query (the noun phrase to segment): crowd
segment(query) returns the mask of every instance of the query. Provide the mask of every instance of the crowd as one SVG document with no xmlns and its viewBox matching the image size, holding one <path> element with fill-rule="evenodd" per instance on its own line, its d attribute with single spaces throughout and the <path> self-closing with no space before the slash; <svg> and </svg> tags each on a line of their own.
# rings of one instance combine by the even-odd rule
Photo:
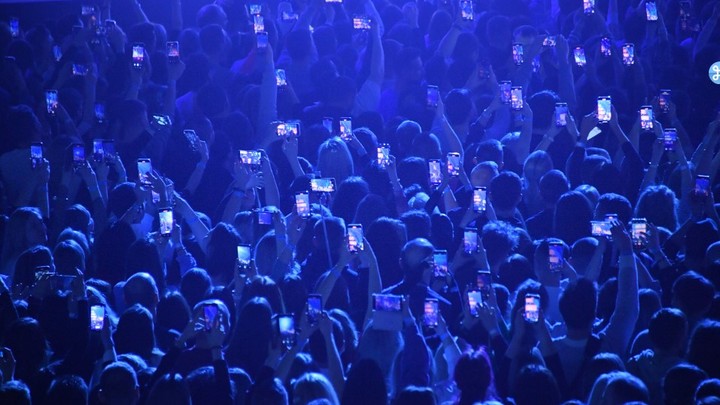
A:
<svg viewBox="0 0 720 405">
<path fill-rule="evenodd" d="M 713 85 L 711 65 L 720 59 L 720 2 L 711 0 L 313 0 L 245 2 L 230 0 L 96 0 L 47 22 L 8 18 L 0 24 L 0 233 L 0 404 L 328 404 L 332 405 L 447 404 L 720 404 L 720 219 L 715 203 L 720 163 L 720 86 Z"/>
</svg>

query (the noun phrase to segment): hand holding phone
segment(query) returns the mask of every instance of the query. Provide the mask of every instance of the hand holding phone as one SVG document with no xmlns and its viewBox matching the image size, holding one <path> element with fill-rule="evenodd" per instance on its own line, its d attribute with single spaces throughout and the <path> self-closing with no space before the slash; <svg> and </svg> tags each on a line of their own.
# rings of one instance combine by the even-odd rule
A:
<svg viewBox="0 0 720 405">
<path fill-rule="evenodd" d="M 549 242 L 548 247 L 548 264 L 550 271 L 557 272 L 555 271 L 560 271 L 564 264 L 563 251 L 563 244 L 560 242 Z"/>
<path fill-rule="evenodd" d="M 314 325 L 318 323 L 321 315 L 322 315 L 322 296 L 318 294 L 309 294 L 307 300 L 306 305 L 306 309 L 307 319 L 310 324 Z"/>
<path fill-rule="evenodd" d="M 173 212 L 172 208 L 163 208 L 158 211 L 160 225 L 160 229 L 159 231 L 161 236 L 166 237 L 170 237 L 174 226 L 174 221 Z"/>
<path fill-rule="evenodd" d="M 240 268 L 245 269 L 249 267 L 251 263 L 252 258 L 251 247 L 250 245 L 237 245 L 237 258 Z"/>
<path fill-rule="evenodd" d="M 537 294 L 526 294 L 525 297 L 524 315 L 524 319 L 532 323 L 536 323 L 539 321 L 540 301 L 540 296 Z"/>
<path fill-rule="evenodd" d="M 168 41 L 166 44 L 167 53 L 168 61 L 171 63 L 178 63 L 180 60 L 180 55 L 179 42 L 177 41 Z"/>
<path fill-rule="evenodd" d="M 31 165 L 34 170 L 41 165 L 43 161 L 43 143 L 32 143 L 30 149 L 30 153 Z"/>
<path fill-rule="evenodd" d="M 429 328 L 434 328 L 438 326 L 439 303 L 437 299 L 427 298 L 424 304 L 423 325 Z"/>
<path fill-rule="evenodd" d="M 144 57 L 145 49 L 143 43 L 135 43 L 132 47 L 132 64 L 133 68 L 138 69 L 142 69 L 144 66 Z"/>
<path fill-rule="evenodd" d="M 478 213 L 482 213 L 486 211 L 487 207 L 487 191 L 486 187 L 475 187 L 473 191 L 473 208 L 474 212 Z"/>
<path fill-rule="evenodd" d="M 432 159 L 428 161 L 429 176 L 430 178 L 429 180 L 432 185 L 438 185 L 442 183 L 442 174 L 440 161 L 436 159 Z"/>
<path fill-rule="evenodd" d="M 448 175 L 452 177 L 456 177 L 460 175 L 460 160 L 461 156 L 459 152 L 449 152 L 447 155 L 447 171 Z"/>
<path fill-rule="evenodd" d="M 93 331 L 100 331 L 104 328 L 105 308 L 103 305 L 93 305 L 90 309 L 90 329 Z"/>
<path fill-rule="evenodd" d="M 311 214 L 310 212 L 310 208 L 309 195 L 307 191 L 305 192 L 296 193 L 295 198 L 296 207 L 296 211 L 299 217 L 304 218 L 309 218 Z"/>
<path fill-rule="evenodd" d="M 364 241 L 363 228 L 361 224 L 349 224 L 347 230 L 347 248 L 350 253 L 357 253 L 364 250 Z"/>
</svg>

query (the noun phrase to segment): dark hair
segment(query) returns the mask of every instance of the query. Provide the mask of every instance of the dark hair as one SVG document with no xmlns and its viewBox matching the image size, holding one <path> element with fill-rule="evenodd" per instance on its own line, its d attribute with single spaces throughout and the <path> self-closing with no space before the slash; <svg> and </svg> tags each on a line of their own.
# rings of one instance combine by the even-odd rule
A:
<svg viewBox="0 0 720 405">
<path fill-rule="evenodd" d="M 165 285 L 165 278 L 162 261 L 156 245 L 149 240 L 143 238 L 137 240 L 131 244 L 126 255 L 125 270 L 125 277 L 128 278 L 137 273 L 142 272 L 146 272 L 150 274 L 158 285 L 161 291 Z"/>
<path fill-rule="evenodd" d="M 404 244 L 407 242 L 407 234 L 405 224 L 399 220 L 387 217 L 381 217 L 372 222 L 368 228 L 365 236 L 373 248 L 378 262 L 378 266 L 382 269 L 381 276 L 383 285 L 387 286 L 394 285 L 402 279 L 402 274 L 399 263 L 400 253 Z"/>
<path fill-rule="evenodd" d="M 505 260 L 508 255 L 518 244 L 519 240 L 519 236 L 515 229 L 507 223 L 503 221 L 490 221 L 482 227 L 482 235 L 483 243 L 487 252 L 488 260 L 491 268 Z"/>
<path fill-rule="evenodd" d="M 632 207 L 628 199 L 621 195 L 613 193 L 606 193 L 601 195 L 595 208 L 594 217 L 599 220 L 602 220 L 606 214 L 614 213 L 618 215 L 618 220 L 622 223 L 626 223 L 630 221 L 632 214 Z"/>
<path fill-rule="evenodd" d="M 597 303 L 597 291 L 594 283 L 587 279 L 583 278 L 580 278 L 570 283 L 561 294 L 559 302 L 559 308 L 565 322 L 569 328 L 585 329 L 591 326 L 595 319 Z"/>
<path fill-rule="evenodd" d="M 701 275 L 693 271 L 689 271 L 676 279 L 672 287 L 672 291 L 673 301 L 676 302 L 676 306 L 691 317 L 698 317 L 703 315 L 709 310 L 712 303 L 715 292 L 714 288 L 711 282 Z"/>
<path fill-rule="evenodd" d="M 662 308 L 653 315 L 650 321 L 648 329 L 650 340 L 654 347 L 666 351 L 673 349 L 684 343 L 687 333 L 688 324 L 685 314 L 680 310 L 673 308 Z"/>
<path fill-rule="evenodd" d="M 681 363 L 669 369 L 662 380 L 663 396 L 665 405 L 681 405 L 693 403 L 696 390 L 700 383 L 708 377 L 704 371 L 694 365 L 685 363 Z"/>
<path fill-rule="evenodd" d="M 583 393 L 585 397 L 589 396 L 595 383 L 599 377 L 605 374 L 617 371 L 626 371 L 625 366 L 622 360 L 619 356 L 613 353 L 602 352 L 595 355 L 588 363 L 583 376 Z"/>
<path fill-rule="evenodd" d="M 488 355 L 482 346 L 479 350 L 472 352 L 467 352 L 460 357 L 455 367 L 454 374 L 454 380 L 461 393 L 461 395 L 458 405 L 469 405 L 477 402 L 495 398 L 494 377 L 492 366 Z"/>
<path fill-rule="evenodd" d="M 513 254 L 503 261 L 499 268 L 498 273 L 499 281 L 502 285 L 506 286 L 509 291 L 514 291 L 522 283 L 526 280 L 535 278 L 531 262 L 526 257 L 519 254 Z"/>
<path fill-rule="evenodd" d="M 556 380 L 552 373 L 546 368 L 540 365 L 530 364 L 523 367 L 520 371 L 515 381 L 514 394 L 515 405 L 556 405 L 560 403 L 560 391 Z"/>
<path fill-rule="evenodd" d="M 452 125 L 456 125 L 460 124 L 469 118 L 470 113 L 473 107 L 469 91 L 463 88 L 457 89 L 457 88 L 450 91 L 445 98 L 445 106 L 447 110 L 447 116 L 448 122 Z"/>
<path fill-rule="evenodd" d="M 88 404 L 88 388 L 84 380 L 80 377 L 76 375 L 64 375 L 56 378 L 51 382 L 47 394 L 47 403 L 66 404 Z"/>
<path fill-rule="evenodd" d="M 153 318 L 149 311 L 139 304 L 136 304 L 124 311 L 120 318 L 114 337 L 118 354 L 129 353 L 133 353 L 138 355 L 147 360 L 151 359 L 155 343 Z"/>
<path fill-rule="evenodd" d="M 431 219 L 427 212 L 420 210 L 411 210 L 401 214 L 400 220 L 405 224 L 408 239 L 410 240 L 418 238 L 430 239 L 431 227 Z"/>
<path fill-rule="evenodd" d="M 436 396 L 432 388 L 428 387 L 406 386 L 397 394 L 392 404 L 395 405 L 436 405 L 437 401 Z"/>
<path fill-rule="evenodd" d="M 540 179 L 539 186 L 539 191 L 543 201 L 547 204 L 556 204 L 562 195 L 569 191 L 569 183 L 565 175 L 561 170 L 553 169 L 544 174 Z"/>
<path fill-rule="evenodd" d="M 0 386 L 0 402 L 15 405 L 31 405 L 31 395 L 29 387 L 21 380 L 10 380 L 1 385 Z"/>
<path fill-rule="evenodd" d="M 145 403 L 152 404 L 167 404 L 192 405 L 190 390 L 187 382 L 178 374 L 165 374 L 156 381 L 151 388 Z"/>
<path fill-rule="evenodd" d="M 232 225 L 222 222 L 220 222 L 212 229 L 208 235 L 206 263 L 207 271 L 211 277 L 226 283 L 232 279 L 235 266 L 236 254 L 236 248 L 240 241 L 240 237 Z"/>
<path fill-rule="evenodd" d="M 101 374 L 100 379 L 99 386 L 103 397 L 116 400 L 129 400 L 135 397 L 138 386 L 136 373 L 131 366 L 121 361 L 117 361 L 106 366 Z"/>
<path fill-rule="evenodd" d="M 664 185 L 648 186 L 641 194 L 638 199 L 635 209 L 635 217 L 645 217 L 652 224 L 666 228 L 672 231 L 676 230 L 678 225 L 677 212 L 677 203 L 675 194 L 671 189 Z"/>
<path fill-rule="evenodd" d="M 239 367 L 246 371 L 249 375 L 256 378 L 267 356 L 268 350 L 268 342 L 273 340 L 272 308 L 266 299 L 257 296 L 245 303 L 239 311 L 235 325 L 241 326 L 234 329 L 227 351 L 227 360 L 230 365 Z M 244 325 L 253 325 L 253 328 L 241 327 Z"/>
<path fill-rule="evenodd" d="M 554 236 L 570 244 L 584 237 L 590 236 L 590 229 L 589 224 L 592 219 L 592 208 L 587 198 L 581 193 L 577 191 L 571 191 L 562 195 L 557 203 L 554 216 Z"/>
<path fill-rule="evenodd" d="M 720 362 L 717 361 L 720 359 L 720 348 L 717 343 L 720 342 L 720 322 L 716 321 L 706 320 L 696 326 L 691 336 L 688 349 L 687 360 L 691 363 L 696 365 L 706 372 L 712 378 L 720 378 Z"/>
<path fill-rule="evenodd" d="M 194 305 L 208 297 L 212 289 L 212 282 L 208 274 L 204 269 L 195 267 L 187 271 L 182 277 L 180 287 L 180 291 L 185 298 L 189 307 L 194 307 Z"/>
<path fill-rule="evenodd" d="M 4 334 L 3 345 L 12 350 L 16 361 L 15 372 L 15 377 L 21 380 L 30 381 L 35 374 L 39 371 L 44 361 L 46 360 L 49 348 L 45 338 L 45 334 L 38 321 L 32 318 L 27 317 L 14 320 L 8 327 Z"/>
<path fill-rule="evenodd" d="M 493 205 L 495 207 L 500 210 L 507 210 L 515 208 L 520 201 L 522 194 L 522 182 L 519 176 L 513 172 L 508 171 L 504 171 L 493 178 L 490 184 L 489 190 Z"/>
<path fill-rule="evenodd" d="M 363 197 L 369 195 L 369 187 L 366 181 L 361 176 L 350 176 L 339 184 L 335 198 L 332 205 L 332 212 L 334 216 L 342 218 L 347 223 L 351 223 L 354 218 L 358 206 Z"/>
</svg>

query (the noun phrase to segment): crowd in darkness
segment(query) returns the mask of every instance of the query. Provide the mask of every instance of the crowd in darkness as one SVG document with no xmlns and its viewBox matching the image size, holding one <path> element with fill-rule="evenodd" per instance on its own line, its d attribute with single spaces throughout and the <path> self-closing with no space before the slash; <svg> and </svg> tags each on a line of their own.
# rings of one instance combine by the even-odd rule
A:
<svg viewBox="0 0 720 405">
<path fill-rule="evenodd" d="M 720 218 L 715 202 L 720 164 L 720 87 L 713 83 L 712 63 L 720 60 L 719 0 L 92 0 L 46 22 L 9 17 L 0 23 L 0 336 L 0 404 L 104 404 L 401 405 L 720 404 Z"/>
</svg>

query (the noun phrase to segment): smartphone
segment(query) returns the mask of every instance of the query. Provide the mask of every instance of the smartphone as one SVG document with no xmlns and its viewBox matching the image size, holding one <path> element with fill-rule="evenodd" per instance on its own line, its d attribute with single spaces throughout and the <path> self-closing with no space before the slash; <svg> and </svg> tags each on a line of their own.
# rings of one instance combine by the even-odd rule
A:
<svg viewBox="0 0 720 405">
<path fill-rule="evenodd" d="M 447 155 L 447 171 L 448 175 L 452 177 L 456 177 L 460 175 L 460 157 L 461 157 L 459 152 L 449 152 Z"/>
<path fill-rule="evenodd" d="M 35 169 L 40 166 L 43 160 L 43 143 L 32 143 L 30 147 L 30 155 L 31 165 L 33 169 Z"/>
<path fill-rule="evenodd" d="M 295 120 L 289 120 L 285 122 L 285 128 L 287 137 L 288 136 L 292 136 L 297 137 L 299 136 L 300 122 L 301 121 Z"/>
<path fill-rule="evenodd" d="M 264 210 L 259 210 L 258 213 L 258 224 L 261 225 L 272 225 L 273 223 L 272 214 L 273 216 L 272 212 Z"/>
<path fill-rule="evenodd" d="M 46 107 L 48 114 L 54 116 L 58 108 L 58 91 L 53 89 L 51 90 L 47 90 L 45 93 Z"/>
<path fill-rule="evenodd" d="M 556 103 L 555 108 L 555 122 L 557 127 L 563 127 L 567 125 L 568 107 L 567 103 Z"/>
<path fill-rule="evenodd" d="M 355 16 L 353 19 L 353 28 L 357 30 L 370 30 L 371 28 L 371 20 L 369 17 L 365 16 Z"/>
<path fill-rule="evenodd" d="M 86 161 L 85 150 L 85 146 L 82 144 L 72 144 L 72 162 L 74 169 L 84 165 Z"/>
<path fill-rule="evenodd" d="M 402 312 L 402 305 L 403 297 L 398 295 L 386 294 L 373 294 L 373 308 L 375 311 L 392 312 Z"/>
<path fill-rule="evenodd" d="M 649 1 L 649 0 L 645 2 L 646 15 L 647 21 L 656 21 L 658 20 L 658 16 L 657 5 L 655 1 Z"/>
<path fill-rule="evenodd" d="M 528 321 L 534 323 L 539 322 L 540 297 L 538 294 L 526 294 L 525 297 L 524 314 L 524 318 Z"/>
<path fill-rule="evenodd" d="M 296 21 L 299 19 L 299 15 L 296 13 L 289 12 L 285 11 L 283 11 L 281 17 L 283 22 L 289 22 Z"/>
<path fill-rule="evenodd" d="M 153 115 L 152 118 L 153 124 L 157 126 L 158 127 L 163 127 L 170 126 L 172 123 L 170 117 L 166 115 Z M 191 131 L 195 132 L 192 130 L 184 130 L 187 131 Z"/>
<path fill-rule="evenodd" d="M 697 174 L 695 180 L 695 192 L 709 197 L 710 191 L 710 179 L 709 175 L 703 175 Z"/>
<path fill-rule="evenodd" d="M 203 323 L 205 331 L 209 331 L 216 327 L 218 322 L 218 313 L 219 309 L 216 304 L 203 304 Z"/>
<path fill-rule="evenodd" d="M 90 329 L 93 331 L 100 331 L 104 328 L 105 307 L 102 305 L 92 305 L 90 308 Z"/>
<path fill-rule="evenodd" d="M 429 175 L 430 179 L 430 183 L 433 185 L 439 185 L 442 181 L 442 177 L 441 164 L 440 160 L 436 159 L 430 159 L 428 162 Z"/>
<path fill-rule="evenodd" d="M 340 0 L 325 0 L 325 3 L 340 3 L 340 4 L 344 1 Z"/>
<path fill-rule="evenodd" d="M 668 113 L 669 111 L 669 104 L 671 101 L 671 90 L 667 89 L 661 89 L 658 98 L 658 104 L 660 109 L 662 113 Z"/>
<path fill-rule="evenodd" d="M 468 21 L 472 21 L 474 18 L 473 5 L 472 1 L 466 0 L 461 0 L 460 3 L 461 18 L 464 20 Z"/>
<path fill-rule="evenodd" d="M 640 126 L 643 131 L 649 131 L 653 129 L 653 125 L 654 117 L 652 106 L 647 105 L 640 107 Z"/>
<path fill-rule="evenodd" d="M 434 277 L 439 278 L 446 277 L 448 273 L 448 259 L 446 250 L 437 250 L 433 252 L 434 266 Z"/>
<path fill-rule="evenodd" d="M 72 74 L 75 76 L 86 76 L 88 73 L 88 68 L 86 65 L 78 64 L 72 64 Z"/>
<path fill-rule="evenodd" d="M 426 103 L 427 107 L 433 109 L 437 108 L 439 101 L 439 91 L 437 86 L 429 85 L 428 84 L 426 92 Z"/>
<path fill-rule="evenodd" d="M 92 144 L 92 149 L 93 147 L 92 153 L 93 161 L 98 163 L 101 162 L 105 161 L 105 152 L 103 146 L 103 140 L 101 139 L 93 139 Z"/>
<path fill-rule="evenodd" d="M 276 85 L 279 87 L 286 86 L 287 84 L 286 73 L 284 69 L 276 69 L 275 73 L 276 79 Z"/>
<path fill-rule="evenodd" d="M 521 86 L 513 86 L 511 89 L 511 109 L 518 111 L 523 109 L 524 105 L 523 95 L 523 91 Z"/>
<path fill-rule="evenodd" d="M 501 102 L 505 104 L 510 104 L 511 102 L 511 91 L 512 85 L 510 81 L 501 81 L 499 84 L 500 90 L 500 94 Z"/>
<path fill-rule="evenodd" d="M 173 212 L 172 208 L 161 208 L 158 212 L 159 217 L 160 229 L 160 235 L 165 237 L 169 237 L 172 232 L 174 224 Z"/>
<path fill-rule="evenodd" d="M 288 350 L 294 346 L 296 337 L 295 334 L 295 321 L 292 315 L 288 314 L 278 315 L 278 329 L 279 335 L 284 347 Z"/>
<path fill-rule="evenodd" d="M 476 275 L 476 279 L 477 289 L 481 292 L 483 301 L 488 301 L 491 293 L 492 285 L 492 278 L 491 274 L 489 270 L 478 270 Z"/>
<path fill-rule="evenodd" d="M 584 48 L 580 46 L 576 47 L 575 47 L 573 52 L 574 56 L 575 63 L 580 67 L 584 67 L 587 63 Z"/>
<path fill-rule="evenodd" d="M 611 96 L 601 96 L 597 98 L 597 118 L 599 123 L 605 123 L 609 122 L 612 118 L 612 107 Z"/>
<path fill-rule="evenodd" d="M 308 322 L 312 325 L 317 324 L 319 320 L 322 313 L 322 296 L 318 294 L 310 294 L 307 299 L 306 306 L 306 311 Z"/>
<path fill-rule="evenodd" d="M 674 150 L 674 146 L 678 139 L 677 136 L 677 132 L 675 128 L 666 128 L 663 132 L 663 142 L 665 151 L 670 151 Z"/>
<path fill-rule="evenodd" d="M 248 4 L 248 10 L 251 15 L 257 15 L 261 14 L 262 10 L 262 8 L 261 4 Z"/>
<path fill-rule="evenodd" d="M 255 167 L 260 165 L 261 155 L 260 151 L 249 150 L 251 151 L 245 150 L 239 150 L 239 157 L 242 164 L 250 166 Z"/>
<path fill-rule="evenodd" d="M 335 179 L 331 178 L 315 178 L 311 180 L 311 190 L 315 192 L 321 192 L 330 193 L 335 191 Z"/>
<path fill-rule="evenodd" d="M 352 119 L 349 117 L 343 117 L 339 119 L 340 129 L 340 136 L 344 141 L 349 142 L 352 138 Z"/>
<path fill-rule="evenodd" d="M 591 221 L 591 232 L 592 236 L 603 237 L 611 237 L 611 225 L 609 221 Z"/>
<path fill-rule="evenodd" d="M 9 24 L 11 36 L 12 38 L 16 38 L 20 37 L 20 24 L 19 19 L 15 17 L 11 17 L 9 20 Z"/>
<path fill-rule="evenodd" d="M 132 66 L 137 69 L 142 69 L 144 62 L 144 53 L 145 51 L 143 43 L 135 43 L 132 47 Z"/>
<path fill-rule="evenodd" d="M 474 317 L 479 317 L 478 307 L 483 303 L 482 294 L 480 291 L 477 290 L 467 291 L 467 298 L 470 314 Z"/>
<path fill-rule="evenodd" d="M 643 236 L 647 231 L 647 220 L 644 218 L 633 218 L 631 221 L 631 238 L 633 243 L 635 247 L 641 248 L 645 247 L 645 240 Z"/>
<path fill-rule="evenodd" d="M 544 38 L 543 42 L 543 46 L 546 47 L 555 47 L 557 42 L 557 40 L 555 36 L 548 36 Z"/>
<path fill-rule="evenodd" d="M 438 320 L 439 304 L 437 299 L 427 298 L 424 303 L 423 324 L 426 327 L 430 328 L 434 328 L 438 326 Z"/>
<path fill-rule="evenodd" d="M 138 178 L 141 184 L 145 185 L 149 185 L 150 183 L 149 179 L 149 175 L 152 171 L 152 166 L 150 158 L 138 158 L 137 161 Z"/>
<path fill-rule="evenodd" d="M 464 252 L 467 254 L 474 254 L 478 249 L 478 236 L 477 229 L 473 228 L 465 228 L 463 236 L 463 240 Z"/>
<path fill-rule="evenodd" d="M 595 11 L 595 0 L 583 0 L 583 8 L 584 14 L 593 14 Z"/>
<path fill-rule="evenodd" d="M 479 213 L 485 212 L 487 208 L 487 187 L 475 187 L 473 191 L 473 208 L 474 212 Z"/>
<path fill-rule="evenodd" d="M 110 139 L 104 139 L 103 141 L 103 145 L 104 155 L 107 161 L 110 161 L 115 157 L 116 153 L 115 147 L 114 140 Z"/>
<path fill-rule="evenodd" d="M 167 55 L 169 63 L 175 63 L 179 62 L 180 58 L 180 53 L 179 42 L 177 41 L 168 41 L 166 44 Z"/>
<path fill-rule="evenodd" d="M 258 50 L 264 50 L 268 45 L 268 34 L 265 32 L 258 32 L 256 35 L 256 46 Z"/>
<path fill-rule="evenodd" d="M 250 265 L 252 257 L 251 245 L 237 245 L 237 259 L 239 264 L 241 268 L 246 268 Z"/>
<path fill-rule="evenodd" d="M 55 274 L 57 273 L 52 273 L 51 278 L 51 282 L 54 289 L 60 291 L 70 291 L 72 288 L 72 282 L 75 280 L 76 276 L 61 275 Z"/>
<path fill-rule="evenodd" d="M 601 54 L 606 57 L 608 57 L 612 55 L 612 46 L 611 41 L 609 37 L 602 37 L 600 42 L 601 46 Z"/>
<path fill-rule="evenodd" d="M 380 144 L 377 149 L 377 161 L 379 166 L 383 168 L 387 168 L 390 163 L 390 148 L 389 144 Z"/>
<path fill-rule="evenodd" d="M 255 14 L 254 16 L 253 14 L 253 25 L 254 33 L 257 34 L 265 32 L 264 18 L 263 16 L 259 14 Z"/>
<path fill-rule="evenodd" d="M 512 46 L 512 55 L 514 64 L 518 66 L 522 64 L 524 61 L 524 52 L 523 45 L 520 43 L 514 43 Z"/>
<path fill-rule="evenodd" d="M 94 107 L 94 111 L 95 117 L 97 123 L 101 124 L 105 121 L 106 117 L 105 112 L 105 104 L 103 103 L 95 103 Z"/>
<path fill-rule="evenodd" d="M 635 60 L 635 55 L 634 44 L 632 43 L 627 43 L 623 45 L 622 51 L 622 55 L 623 63 L 625 66 L 629 66 L 634 64 Z"/>
<path fill-rule="evenodd" d="M 298 215 L 302 218 L 306 218 L 310 217 L 310 207 L 309 196 L 308 192 L 299 192 L 301 193 L 296 193 L 295 198 L 296 211 Z"/>
<path fill-rule="evenodd" d="M 347 248 L 350 253 L 357 253 L 360 251 L 364 250 L 363 228 L 361 224 L 349 224 L 347 228 Z"/>
<path fill-rule="evenodd" d="M 333 118 L 329 117 L 324 117 L 323 120 L 322 124 L 325 129 L 332 135 L 333 133 Z"/>
<path fill-rule="evenodd" d="M 548 264 L 550 271 L 559 271 L 562 267 L 564 262 L 563 257 L 563 244 L 560 242 L 549 242 L 548 247 Z"/>
</svg>

